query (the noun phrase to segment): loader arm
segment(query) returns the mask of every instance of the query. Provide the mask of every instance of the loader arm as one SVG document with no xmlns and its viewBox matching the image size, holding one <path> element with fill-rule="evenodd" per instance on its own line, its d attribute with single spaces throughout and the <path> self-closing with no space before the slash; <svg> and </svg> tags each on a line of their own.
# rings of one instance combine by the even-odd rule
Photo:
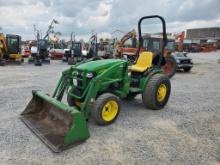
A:
<svg viewBox="0 0 220 165">
<path fill-rule="evenodd" d="M 72 83 L 74 78 L 71 73 L 74 72 L 74 67 L 68 70 L 64 71 L 59 81 L 52 97 L 60 101 L 61 101 L 65 90 L 68 96 L 69 95 L 73 97 L 74 99 L 79 100 L 83 100 L 82 105 L 82 107 L 80 107 L 79 111 L 83 112 L 86 118 L 88 118 L 91 109 L 90 106 L 93 103 L 97 96 L 99 91 L 106 91 L 113 84 L 122 84 L 115 88 L 110 92 L 118 95 L 121 97 L 125 97 L 129 91 L 128 87 L 130 82 L 130 78 L 128 76 L 127 66 L 127 62 L 122 62 L 112 66 L 109 68 L 105 69 L 102 73 L 95 77 L 89 82 L 81 95 L 77 95 L 71 92 L 71 88 L 77 87 Z M 121 78 L 111 78 L 111 75 L 117 72 L 119 67 L 124 67 L 121 71 L 122 76 L 119 77 Z"/>
</svg>

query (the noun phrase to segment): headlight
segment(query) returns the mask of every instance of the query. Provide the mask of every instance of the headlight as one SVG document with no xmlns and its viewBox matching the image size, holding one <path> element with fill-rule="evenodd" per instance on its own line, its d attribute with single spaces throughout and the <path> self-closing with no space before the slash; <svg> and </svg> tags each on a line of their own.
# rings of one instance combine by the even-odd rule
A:
<svg viewBox="0 0 220 165">
<path fill-rule="evenodd" d="M 78 71 L 74 71 L 73 74 L 75 76 L 79 75 L 79 72 Z"/>
<path fill-rule="evenodd" d="M 73 79 L 73 82 L 74 86 L 77 86 L 78 84 L 77 80 L 75 79 Z"/>
<path fill-rule="evenodd" d="M 175 62 L 180 63 L 180 60 L 178 59 L 175 60 L 177 61 Z"/>
<path fill-rule="evenodd" d="M 88 78 L 92 78 L 93 77 L 93 73 L 89 72 L 91 73 L 87 73 L 86 76 Z"/>
</svg>

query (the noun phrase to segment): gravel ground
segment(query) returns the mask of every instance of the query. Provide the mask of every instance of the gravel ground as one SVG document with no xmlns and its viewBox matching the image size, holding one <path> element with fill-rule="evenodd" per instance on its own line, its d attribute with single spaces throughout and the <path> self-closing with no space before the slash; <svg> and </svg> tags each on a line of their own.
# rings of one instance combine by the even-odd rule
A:
<svg viewBox="0 0 220 165">
<path fill-rule="evenodd" d="M 38 67 L 26 64 L 22 66 L 10 66 L 0 67 L 0 164 L 84 164 L 179 164 L 220 164 L 220 64 L 216 62 L 220 55 L 220 51 L 212 53 L 200 53 L 188 54 L 194 61 L 195 65 L 190 74 L 179 72 L 171 80 L 172 86 L 172 90 L 170 99 L 167 105 L 163 110 L 157 111 L 147 110 L 143 107 L 140 96 L 137 96 L 135 100 L 131 102 L 122 102 L 121 111 L 117 121 L 113 124 L 108 126 L 102 127 L 96 125 L 91 121 L 89 121 L 89 128 L 91 136 L 86 142 L 82 144 L 58 154 L 53 153 L 35 136 L 31 132 L 19 119 L 19 115 L 24 109 L 31 98 L 31 90 L 35 89 L 39 89 L 51 94 L 62 71 L 69 67 L 60 61 L 54 61 L 49 65 L 45 65 Z"/>
</svg>

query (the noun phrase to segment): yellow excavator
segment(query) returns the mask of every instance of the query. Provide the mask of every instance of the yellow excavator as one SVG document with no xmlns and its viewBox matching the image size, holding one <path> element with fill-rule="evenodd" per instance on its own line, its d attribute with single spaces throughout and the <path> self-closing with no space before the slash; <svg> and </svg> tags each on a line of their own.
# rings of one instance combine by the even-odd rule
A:
<svg viewBox="0 0 220 165">
<path fill-rule="evenodd" d="M 136 36 L 137 37 L 135 29 L 132 30 L 127 33 L 117 42 L 116 41 L 115 48 L 113 56 L 116 57 L 121 57 L 122 59 L 123 54 L 130 55 L 134 55 L 136 53 L 137 49 L 136 50 L 137 46 L 137 40 Z M 129 41 L 127 40 L 131 40 L 131 45 L 129 46 L 126 45 L 126 41 Z"/>
<path fill-rule="evenodd" d="M 19 35 L 7 34 L 0 33 L 0 66 L 4 66 L 7 63 L 11 62 L 15 63 L 20 64 L 23 62 L 23 59 L 21 55 L 21 37 Z"/>
</svg>

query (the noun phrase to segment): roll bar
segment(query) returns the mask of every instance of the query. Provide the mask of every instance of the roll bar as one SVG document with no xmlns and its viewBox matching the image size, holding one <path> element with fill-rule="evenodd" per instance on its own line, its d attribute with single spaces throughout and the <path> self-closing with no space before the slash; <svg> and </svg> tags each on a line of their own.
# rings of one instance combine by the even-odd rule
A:
<svg viewBox="0 0 220 165">
<path fill-rule="evenodd" d="M 165 47 L 167 43 L 166 25 L 166 23 L 163 17 L 162 17 L 158 15 L 151 15 L 149 16 L 145 16 L 139 19 L 138 23 L 138 27 L 139 41 L 137 52 L 136 60 L 137 60 L 139 56 L 140 50 L 142 46 L 143 39 L 141 29 L 141 25 L 143 20 L 148 19 L 156 18 L 160 19 L 162 23 L 163 37 L 163 41 L 162 50 L 159 61 L 158 66 L 161 66 L 162 59 L 164 52 Z"/>
</svg>

